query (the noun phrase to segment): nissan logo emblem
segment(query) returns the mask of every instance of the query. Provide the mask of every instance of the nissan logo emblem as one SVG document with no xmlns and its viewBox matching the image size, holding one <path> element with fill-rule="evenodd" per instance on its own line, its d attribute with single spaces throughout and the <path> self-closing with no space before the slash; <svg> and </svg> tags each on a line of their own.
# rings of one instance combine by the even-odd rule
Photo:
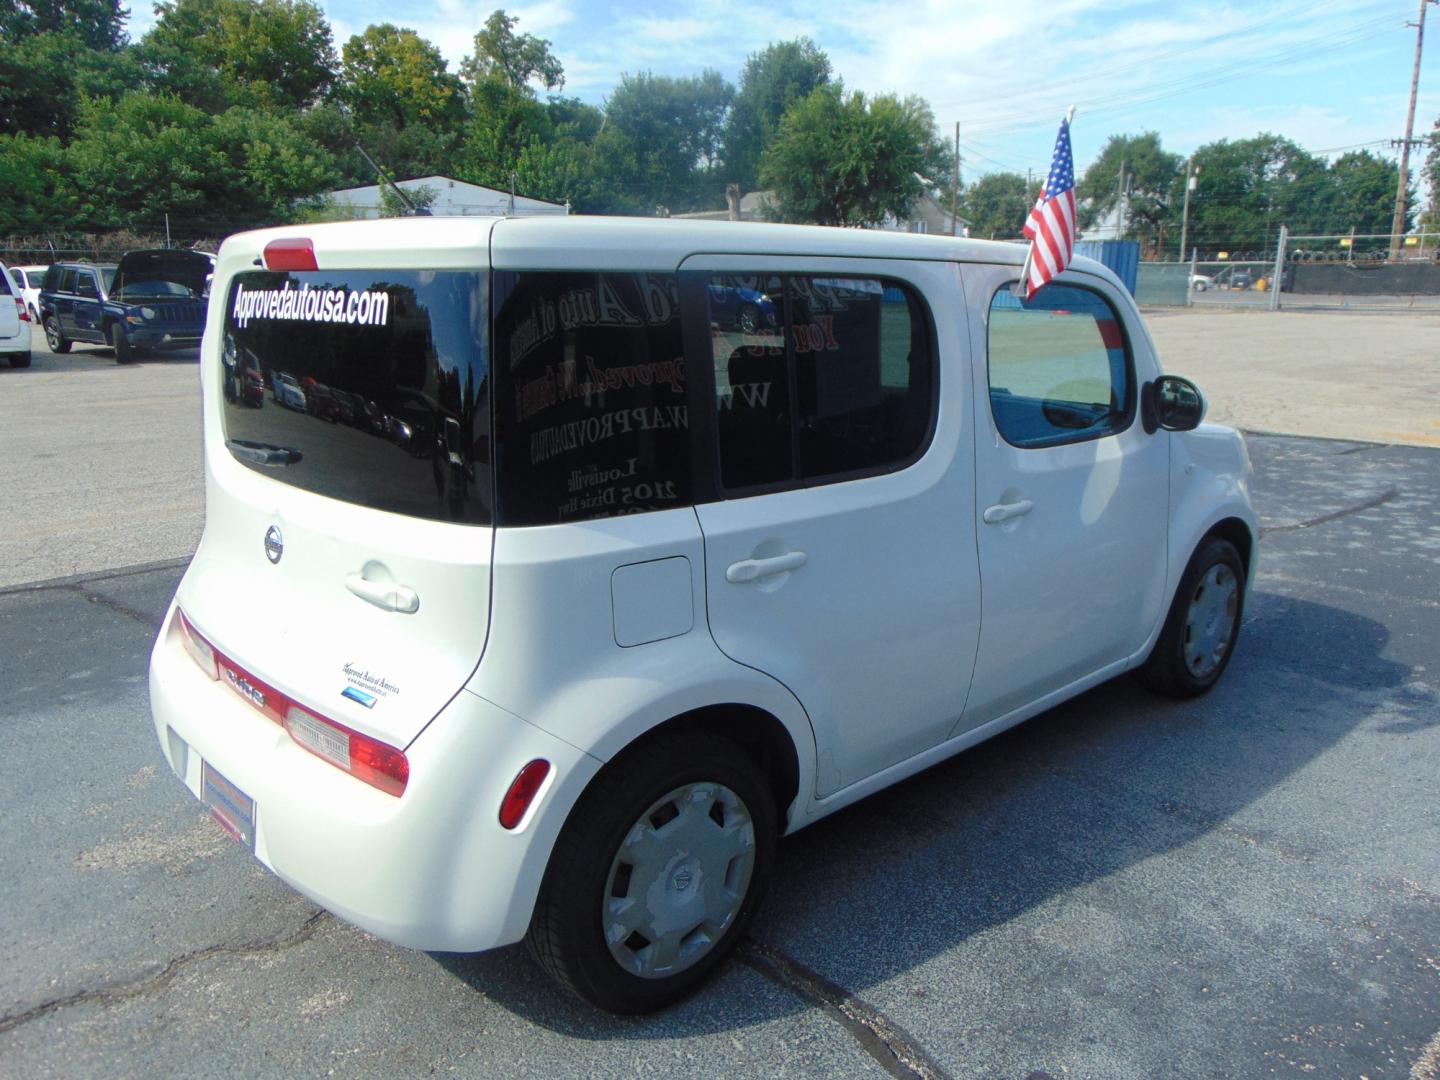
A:
<svg viewBox="0 0 1440 1080">
<path fill-rule="evenodd" d="M 266 556 L 272 564 L 278 564 L 283 554 L 284 548 L 283 537 L 278 527 L 272 525 L 267 531 L 264 538 L 264 547 Z"/>
</svg>

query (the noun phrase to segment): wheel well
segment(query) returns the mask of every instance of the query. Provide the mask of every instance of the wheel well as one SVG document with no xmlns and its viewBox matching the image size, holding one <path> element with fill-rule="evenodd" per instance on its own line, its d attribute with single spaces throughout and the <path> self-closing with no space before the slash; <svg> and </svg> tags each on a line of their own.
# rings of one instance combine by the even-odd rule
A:
<svg viewBox="0 0 1440 1080">
<path fill-rule="evenodd" d="M 1248 526 L 1240 518 L 1227 518 L 1215 524 L 1202 539 L 1201 543 L 1212 537 L 1218 537 L 1229 541 L 1237 550 L 1240 556 L 1248 578 L 1250 571 L 1254 540 Z"/>
<path fill-rule="evenodd" d="M 770 713 L 757 707 L 738 704 L 726 704 L 706 707 L 676 716 L 648 732 L 627 749 L 640 745 L 659 734 L 682 730 L 705 731 L 734 742 L 757 763 L 769 779 L 783 831 L 787 820 L 787 809 L 799 792 L 799 766 L 796 748 L 785 726 Z"/>
</svg>

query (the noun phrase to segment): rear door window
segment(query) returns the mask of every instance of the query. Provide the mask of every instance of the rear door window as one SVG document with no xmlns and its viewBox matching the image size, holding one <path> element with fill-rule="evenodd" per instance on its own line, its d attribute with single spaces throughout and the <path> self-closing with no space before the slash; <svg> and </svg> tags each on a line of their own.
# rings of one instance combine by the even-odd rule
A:
<svg viewBox="0 0 1440 1080">
<path fill-rule="evenodd" d="M 243 464 L 279 482 L 363 506 L 416 517 L 472 524 L 490 524 L 493 500 L 489 422 L 488 275 L 477 271 L 390 270 L 254 271 L 237 275 L 228 293 L 221 350 L 224 427 L 228 450 Z"/>
<path fill-rule="evenodd" d="M 710 276 L 706 289 L 716 392 L 716 424 L 721 486 L 728 491 L 830 482 L 903 468 L 923 452 L 934 413 L 934 355 L 928 312 L 917 294 L 900 282 L 880 278 L 819 275 L 726 275 Z"/>
</svg>

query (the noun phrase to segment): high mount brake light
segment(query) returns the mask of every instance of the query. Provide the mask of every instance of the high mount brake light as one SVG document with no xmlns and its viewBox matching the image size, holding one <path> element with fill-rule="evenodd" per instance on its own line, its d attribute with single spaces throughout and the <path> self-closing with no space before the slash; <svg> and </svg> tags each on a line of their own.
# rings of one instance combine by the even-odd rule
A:
<svg viewBox="0 0 1440 1080">
<path fill-rule="evenodd" d="M 314 271 L 318 269 L 312 241 L 308 238 L 296 237 L 273 240 L 266 245 L 263 252 L 263 260 L 267 269 L 274 271 Z"/>
<path fill-rule="evenodd" d="M 193 626 L 183 612 L 178 612 L 183 641 L 188 652 L 211 678 L 222 681 L 269 719 L 281 725 L 298 745 L 374 787 L 396 797 L 402 795 L 408 782 L 409 770 L 408 760 L 402 751 L 320 715 L 300 704 L 251 674 L 214 648 Z"/>
</svg>

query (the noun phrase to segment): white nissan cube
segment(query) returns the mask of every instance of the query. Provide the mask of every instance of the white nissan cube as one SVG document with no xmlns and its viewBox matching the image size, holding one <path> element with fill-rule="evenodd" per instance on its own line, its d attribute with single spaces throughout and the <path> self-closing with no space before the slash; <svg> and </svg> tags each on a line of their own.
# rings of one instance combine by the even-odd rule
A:
<svg viewBox="0 0 1440 1080">
<path fill-rule="evenodd" d="M 1134 303 L 1114 274 L 1084 258 L 1028 300 L 1016 294 L 1023 247 L 950 238 L 760 224 L 538 217 L 511 219 L 414 219 L 287 228 L 232 236 L 220 250 L 202 352 L 206 530 L 153 649 L 150 680 L 155 730 L 171 767 L 220 824 L 288 885 L 365 930 L 410 948 L 472 952 L 526 940 L 539 964 L 569 989 L 607 1010 L 638 1013 L 675 1001 L 710 976 L 745 932 L 777 854 L 777 839 L 1125 671 L 1179 698 L 1209 691 L 1233 655 L 1257 550 L 1246 450 L 1236 431 L 1203 422 L 1204 399 L 1189 381 L 1164 374 Z"/>
</svg>

